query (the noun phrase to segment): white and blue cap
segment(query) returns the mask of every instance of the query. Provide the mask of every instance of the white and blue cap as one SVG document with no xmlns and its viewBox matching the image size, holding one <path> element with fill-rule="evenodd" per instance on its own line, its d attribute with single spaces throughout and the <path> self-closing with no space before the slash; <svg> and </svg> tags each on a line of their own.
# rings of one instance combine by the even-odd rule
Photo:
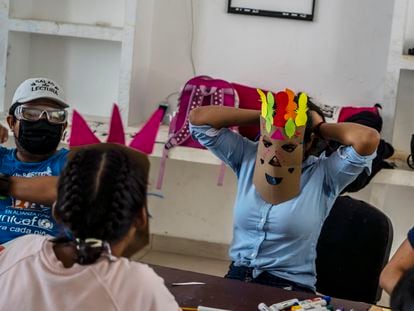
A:
<svg viewBox="0 0 414 311">
<path fill-rule="evenodd" d="M 69 106 L 66 102 L 63 92 L 62 88 L 54 81 L 50 79 L 46 78 L 30 78 L 21 83 L 17 88 L 14 94 L 12 102 L 12 106 L 15 106 L 15 104 L 21 104 L 29 102 L 38 99 L 43 98 L 51 100 L 55 102 L 62 108 L 68 108 Z"/>
</svg>

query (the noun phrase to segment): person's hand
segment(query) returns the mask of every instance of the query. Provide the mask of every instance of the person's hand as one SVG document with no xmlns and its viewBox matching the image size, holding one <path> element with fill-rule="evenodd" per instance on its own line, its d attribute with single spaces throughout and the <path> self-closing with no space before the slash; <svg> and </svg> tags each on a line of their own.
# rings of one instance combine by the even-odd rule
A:
<svg viewBox="0 0 414 311">
<path fill-rule="evenodd" d="M 7 142 L 9 136 L 8 129 L 0 124 L 0 143 L 2 144 L 6 142 Z"/>
</svg>

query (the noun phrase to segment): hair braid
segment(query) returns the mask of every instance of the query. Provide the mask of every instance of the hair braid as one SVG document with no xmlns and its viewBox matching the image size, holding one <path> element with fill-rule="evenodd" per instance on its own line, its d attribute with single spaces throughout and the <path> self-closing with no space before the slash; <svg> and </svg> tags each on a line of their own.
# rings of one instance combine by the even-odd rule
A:
<svg viewBox="0 0 414 311">
<path fill-rule="evenodd" d="M 58 198 L 55 209 L 56 215 L 63 223 L 69 227 L 77 241 L 78 256 L 77 261 L 81 264 L 93 263 L 102 254 L 102 248 L 92 248 L 85 240 L 92 238 L 114 243 L 126 235 L 141 209 L 146 206 L 146 192 L 147 172 L 137 168 L 126 153 L 119 150 L 99 150 L 87 149 L 78 152 L 66 167 L 59 181 L 58 192 Z"/>
</svg>

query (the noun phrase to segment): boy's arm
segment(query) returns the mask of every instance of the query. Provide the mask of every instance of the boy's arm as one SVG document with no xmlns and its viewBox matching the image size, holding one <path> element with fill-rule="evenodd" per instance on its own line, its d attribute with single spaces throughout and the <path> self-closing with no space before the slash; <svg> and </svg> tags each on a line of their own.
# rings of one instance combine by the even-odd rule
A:
<svg viewBox="0 0 414 311">
<path fill-rule="evenodd" d="M 8 129 L 2 125 L 0 123 L 0 143 L 4 143 L 8 141 L 9 133 Z"/>
<path fill-rule="evenodd" d="M 9 194 L 17 199 L 45 205 L 50 206 L 54 203 L 57 197 L 57 188 L 58 176 L 46 176 L 44 177 L 34 177 L 30 178 L 20 177 L 10 177 L 10 183 Z"/>
<path fill-rule="evenodd" d="M 255 124 L 259 124 L 260 120 L 260 111 L 257 110 L 243 109 L 219 106 L 204 106 L 195 109 L 190 112 L 189 120 L 192 125 L 198 126 L 205 125 L 209 125 L 217 129 L 226 127 L 246 125 Z"/>
<path fill-rule="evenodd" d="M 414 250 L 410 242 L 406 239 L 401 245 L 397 251 L 389 262 L 385 267 L 381 274 L 380 279 L 380 285 L 387 293 L 391 294 L 395 286 L 406 271 L 407 271 L 411 268 L 414 268 Z"/>
</svg>

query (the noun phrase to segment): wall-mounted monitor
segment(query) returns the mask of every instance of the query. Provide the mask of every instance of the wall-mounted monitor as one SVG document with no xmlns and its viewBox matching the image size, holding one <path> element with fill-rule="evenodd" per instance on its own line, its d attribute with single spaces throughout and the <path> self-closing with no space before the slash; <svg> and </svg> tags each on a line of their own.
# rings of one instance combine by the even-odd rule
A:
<svg viewBox="0 0 414 311">
<path fill-rule="evenodd" d="M 286 18 L 309 21 L 313 21 L 316 0 L 228 0 L 228 13 L 242 14 L 247 15 L 266 16 L 271 17 Z"/>
</svg>

